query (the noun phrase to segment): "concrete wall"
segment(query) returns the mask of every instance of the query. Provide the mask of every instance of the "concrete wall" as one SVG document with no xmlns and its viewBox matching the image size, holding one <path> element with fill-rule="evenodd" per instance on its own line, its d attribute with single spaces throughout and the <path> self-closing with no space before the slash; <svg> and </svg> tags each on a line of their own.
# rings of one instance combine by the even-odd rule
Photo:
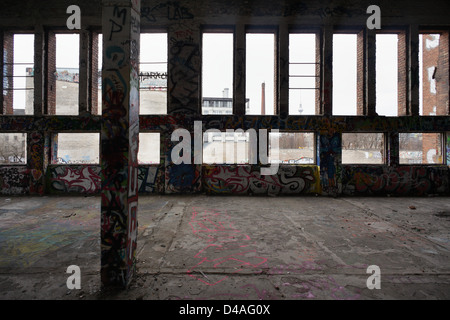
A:
<svg viewBox="0 0 450 320">
<path fill-rule="evenodd" d="M 238 194 L 262 194 L 381 195 L 413 195 L 450 194 L 449 179 L 449 143 L 447 138 L 446 154 L 447 164 L 399 166 L 398 132 L 450 132 L 450 118 L 447 110 L 445 114 L 434 116 L 420 116 L 418 112 L 418 84 L 408 82 L 418 78 L 419 72 L 408 53 L 417 49 L 418 40 L 409 41 L 419 26 L 437 29 L 449 29 L 448 15 L 450 3 L 444 0 L 431 0 L 425 8 L 423 1 L 379 1 L 383 29 L 399 30 L 399 63 L 399 117 L 381 117 L 370 112 L 373 100 L 373 83 L 364 84 L 362 97 L 368 98 L 358 108 L 359 115 L 352 117 L 338 117 L 331 115 L 331 72 L 329 39 L 334 30 L 351 30 L 358 33 L 366 29 L 367 7 L 373 3 L 369 1 L 286 1 L 252 0 L 239 2 L 219 0 L 209 1 L 143 1 L 141 5 L 141 32 L 154 29 L 167 31 L 169 40 L 167 104 L 167 115 L 143 115 L 139 117 L 141 131 L 155 131 L 161 134 L 161 160 L 159 165 L 139 167 L 139 192 Z M 46 94 L 35 94 L 35 106 L 43 105 L 42 115 L 37 112 L 34 118 L 29 116 L 0 116 L 0 132 L 27 132 L 27 166 L 0 167 L 0 192 L 5 194 L 86 193 L 99 193 L 99 166 L 85 165 L 50 165 L 53 134 L 60 132 L 100 132 L 101 117 L 90 111 L 89 106 L 80 102 L 78 116 L 54 115 L 53 92 L 49 92 L 45 80 L 55 70 L 46 69 L 44 62 L 42 76 L 35 81 L 35 92 Z M 175 128 L 185 128 L 192 132 L 195 120 L 203 122 L 203 129 L 276 129 L 288 131 L 311 131 L 316 133 L 316 163 L 312 165 L 283 165 L 276 175 L 263 177 L 259 173 L 262 165 L 229 166 L 225 165 L 205 166 L 196 164 L 174 165 L 171 160 L 171 151 L 175 144 L 170 138 Z M 201 31 L 204 25 L 228 26 L 235 31 L 233 116 L 201 116 Z M 279 39 L 277 50 L 277 105 L 276 116 L 245 116 L 245 30 L 248 26 L 273 27 Z M 286 37 L 290 27 L 319 30 L 319 73 L 321 77 L 317 116 L 293 116 L 287 114 L 288 106 L 288 57 Z M 0 15 L 0 28 L 34 29 L 38 35 L 36 47 L 52 47 L 53 35 L 49 30 L 66 30 L 66 8 L 73 3 L 68 0 L 25 3 L 5 0 Z M 388 151 L 386 165 L 342 165 L 341 136 L 342 132 L 382 132 L 386 134 Z M 98 30 L 101 26 L 101 1 L 77 1 L 82 10 L 82 30 Z M 86 64 L 80 64 L 80 79 L 89 79 L 89 70 L 83 68 Z M 371 70 L 371 63 L 360 65 L 362 77 Z M 141 111 L 154 103 L 144 98 Z M 9 110 L 8 96 L 3 95 L 4 110 Z M 2 32 L 4 48 L 8 46 L 6 32 Z M 88 96 L 88 90 L 80 89 L 81 96 Z M 53 61 L 51 54 L 47 60 L 38 57 L 37 61 Z M 80 88 L 87 88 L 86 84 L 80 83 Z M 448 106 L 448 91 L 445 98 Z"/>
</svg>

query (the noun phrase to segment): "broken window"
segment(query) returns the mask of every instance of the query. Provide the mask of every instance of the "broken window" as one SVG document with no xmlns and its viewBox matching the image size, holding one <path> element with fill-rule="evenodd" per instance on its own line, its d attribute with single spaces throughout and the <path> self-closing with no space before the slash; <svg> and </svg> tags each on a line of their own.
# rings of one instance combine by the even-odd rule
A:
<svg viewBox="0 0 450 320">
<path fill-rule="evenodd" d="M 376 37 L 376 112 L 381 116 L 398 116 L 398 34 L 377 34 Z"/>
<path fill-rule="evenodd" d="M 316 114 L 316 108 L 317 98 L 319 94 L 319 73 L 318 64 L 316 60 L 316 34 L 311 34 L 291 33 L 289 36 L 289 115 L 312 115 Z"/>
<path fill-rule="evenodd" d="M 246 114 L 259 115 L 275 115 L 275 35 L 272 33 L 246 33 L 246 99 L 249 99 L 246 103 Z"/>
<path fill-rule="evenodd" d="M 27 136 L 26 133 L 0 133 L 0 165 L 8 164 L 6 165 L 15 164 L 26 164 L 26 140 Z"/>
<path fill-rule="evenodd" d="M 332 72 L 333 76 L 332 103 L 333 107 L 332 111 L 333 115 L 357 115 L 357 34 L 333 34 L 333 68 Z"/>
<path fill-rule="evenodd" d="M 399 133 L 399 152 L 400 164 L 443 164 L 442 143 L 442 133 Z"/>
<path fill-rule="evenodd" d="M 419 35 L 419 113 L 424 116 L 435 115 L 448 115 L 449 87 L 449 71 L 448 66 L 449 60 L 448 53 L 449 49 L 448 38 L 448 33 L 445 33 L 448 41 L 442 41 L 444 34 L 434 33 L 425 33 Z"/>
<path fill-rule="evenodd" d="M 203 33 L 202 52 L 202 114 L 233 114 L 233 33 Z"/>
<path fill-rule="evenodd" d="M 342 133 L 342 164 L 383 164 L 385 157 L 385 141 L 383 133 Z"/>
<path fill-rule="evenodd" d="M 56 115 L 78 115 L 79 111 L 79 34 L 56 34 L 56 70 L 55 74 L 56 82 Z"/>
<path fill-rule="evenodd" d="M 100 133 L 58 133 L 53 142 L 53 154 L 56 154 L 56 160 L 54 157 L 52 162 L 55 164 L 99 164 L 99 157 L 100 137 Z"/>
<path fill-rule="evenodd" d="M 311 164 L 315 163 L 314 157 L 315 153 L 314 140 L 314 132 L 277 132 L 279 133 L 271 132 L 269 134 L 269 159 L 270 163 L 293 164 Z M 273 146 L 277 137 L 279 147 L 277 160 L 273 150 Z"/>
<path fill-rule="evenodd" d="M 140 164 L 160 164 L 160 133 L 150 132 L 140 132 L 139 135 L 139 140 L 138 163 Z"/>
<path fill-rule="evenodd" d="M 251 163 L 250 156 L 251 148 L 250 139 L 251 137 L 249 132 L 245 132 L 242 130 L 230 130 L 233 132 L 221 132 L 217 130 L 210 129 L 203 133 L 203 163 L 208 164 L 246 164 Z"/>
<path fill-rule="evenodd" d="M 140 114 L 167 114 L 167 68 L 168 50 L 167 33 L 141 33 L 140 38 L 140 73 L 139 77 L 140 83 L 139 93 L 140 103 Z"/>
</svg>

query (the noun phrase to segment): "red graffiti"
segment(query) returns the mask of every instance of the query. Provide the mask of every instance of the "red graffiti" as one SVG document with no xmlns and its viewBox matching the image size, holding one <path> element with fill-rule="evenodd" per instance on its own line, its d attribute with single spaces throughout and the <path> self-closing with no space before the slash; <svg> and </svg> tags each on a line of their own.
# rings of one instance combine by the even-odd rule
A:
<svg viewBox="0 0 450 320">
<path fill-rule="evenodd" d="M 207 210 L 194 207 L 191 219 L 189 223 L 195 235 L 205 241 L 206 245 L 193 258 L 200 259 L 199 263 L 187 271 L 188 275 L 208 285 L 216 285 L 225 280 L 229 276 L 217 275 L 217 271 L 212 274 L 206 275 L 201 269 L 205 270 L 228 268 L 232 269 L 233 273 L 237 273 L 246 268 L 255 268 L 265 263 L 268 259 L 257 255 L 256 251 L 252 246 L 251 238 L 236 228 L 228 215 L 215 210 Z"/>
</svg>

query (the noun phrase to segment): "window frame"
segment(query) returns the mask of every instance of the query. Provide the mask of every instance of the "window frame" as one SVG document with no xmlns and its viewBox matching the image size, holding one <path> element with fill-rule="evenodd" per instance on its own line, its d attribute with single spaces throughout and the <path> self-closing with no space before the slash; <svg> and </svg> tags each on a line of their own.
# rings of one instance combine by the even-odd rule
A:
<svg viewBox="0 0 450 320">
<path fill-rule="evenodd" d="M 398 134 L 398 147 L 399 157 L 398 162 L 400 166 L 441 166 L 446 165 L 446 146 L 445 142 L 446 132 L 438 131 L 421 131 L 423 132 L 415 131 L 399 131 Z M 400 159 L 400 151 L 401 153 L 400 144 L 400 135 L 402 134 L 439 134 L 440 137 L 439 142 L 441 149 L 442 163 L 402 163 Z"/>
<path fill-rule="evenodd" d="M 384 166 L 388 164 L 389 142 L 388 137 L 388 133 L 386 132 L 378 131 L 355 131 L 351 132 L 347 131 L 343 131 L 341 134 L 341 165 L 346 166 Z M 343 143 L 343 135 L 346 134 L 382 134 L 383 136 L 383 146 L 382 163 L 345 163 L 342 161 Z"/>
</svg>

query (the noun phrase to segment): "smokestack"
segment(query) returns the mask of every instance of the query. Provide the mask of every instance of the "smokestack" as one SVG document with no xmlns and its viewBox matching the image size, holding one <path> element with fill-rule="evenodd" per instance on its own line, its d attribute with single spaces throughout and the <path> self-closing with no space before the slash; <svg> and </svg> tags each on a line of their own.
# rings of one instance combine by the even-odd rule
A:
<svg viewBox="0 0 450 320">
<path fill-rule="evenodd" d="M 229 88 L 224 88 L 223 93 L 223 98 L 228 98 L 229 92 Z"/>
<path fill-rule="evenodd" d="M 263 82 L 262 85 L 261 102 L 261 115 L 265 115 L 265 82 Z"/>
</svg>

